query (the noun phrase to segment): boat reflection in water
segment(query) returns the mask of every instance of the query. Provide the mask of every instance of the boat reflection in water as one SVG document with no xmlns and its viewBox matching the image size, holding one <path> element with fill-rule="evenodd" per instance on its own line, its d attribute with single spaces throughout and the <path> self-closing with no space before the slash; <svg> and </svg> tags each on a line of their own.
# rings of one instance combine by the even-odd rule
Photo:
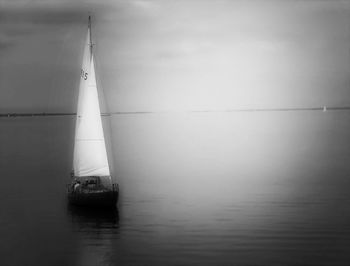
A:
<svg viewBox="0 0 350 266">
<path fill-rule="evenodd" d="M 109 262 L 113 253 L 113 244 L 114 240 L 119 238 L 119 212 L 117 207 L 113 209 L 107 209 L 85 208 L 74 206 L 69 206 L 67 209 L 68 215 L 72 223 L 72 230 L 78 243 L 75 255 L 75 260 L 72 265 L 82 265 L 86 266 L 91 265 L 104 265 Z"/>
<path fill-rule="evenodd" d="M 118 228 L 119 218 L 119 211 L 117 207 L 111 208 L 101 208 L 101 209 L 77 206 L 73 205 L 68 205 L 67 209 L 72 219 L 73 225 L 77 225 L 81 229 L 88 227 L 91 228 L 97 228 L 101 227 L 106 228 Z"/>
</svg>

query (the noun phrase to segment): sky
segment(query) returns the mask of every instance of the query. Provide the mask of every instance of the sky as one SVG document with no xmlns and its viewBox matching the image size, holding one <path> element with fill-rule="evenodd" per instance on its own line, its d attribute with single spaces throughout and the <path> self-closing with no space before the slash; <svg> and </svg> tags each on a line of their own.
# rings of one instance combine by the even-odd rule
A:
<svg viewBox="0 0 350 266">
<path fill-rule="evenodd" d="M 105 0 L 95 1 L 69 0 L 0 0 L 0 112 L 75 112 L 77 99 L 84 41 L 87 33 L 87 19 L 89 12 L 92 16 L 92 29 L 98 84 L 110 112 L 213 110 L 222 110 L 240 108 L 280 108 L 334 106 L 350 106 L 350 1 L 259 1 L 183 0 L 172 1 L 160 0 Z"/>
</svg>

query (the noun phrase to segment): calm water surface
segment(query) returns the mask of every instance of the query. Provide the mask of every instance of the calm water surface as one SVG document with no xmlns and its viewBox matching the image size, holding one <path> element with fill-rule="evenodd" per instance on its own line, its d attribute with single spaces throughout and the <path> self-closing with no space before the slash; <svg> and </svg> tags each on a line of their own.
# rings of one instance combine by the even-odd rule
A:
<svg viewBox="0 0 350 266">
<path fill-rule="evenodd" d="M 0 119 L 0 265 L 235 265 L 350 265 L 350 112 L 323 112 L 188 113 L 176 114 L 124 115 L 113 116 L 111 122 L 111 148 L 115 157 L 113 164 L 121 192 L 118 212 L 94 212 L 69 208 L 66 203 L 65 188 L 72 165 L 74 117 L 4 118 Z"/>
</svg>

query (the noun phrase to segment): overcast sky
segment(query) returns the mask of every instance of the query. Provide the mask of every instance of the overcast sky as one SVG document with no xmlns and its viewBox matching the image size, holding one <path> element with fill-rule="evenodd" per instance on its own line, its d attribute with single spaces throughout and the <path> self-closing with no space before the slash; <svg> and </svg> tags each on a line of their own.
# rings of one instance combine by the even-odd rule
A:
<svg viewBox="0 0 350 266">
<path fill-rule="evenodd" d="M 350 1 L 252 1 L 196 0 L 160 1 L 132 0 L 128 1 L 108 0 L 91 1 L 53 0 L 0 0 L 0 111 L 75 111 L 84 40 L 86 36 L 88 11 L 92 14 L 98 81 L 103 89 L 110 111 L 140 111 L 251 108 L 334 106 L 350 105 Z"/>
</svg>

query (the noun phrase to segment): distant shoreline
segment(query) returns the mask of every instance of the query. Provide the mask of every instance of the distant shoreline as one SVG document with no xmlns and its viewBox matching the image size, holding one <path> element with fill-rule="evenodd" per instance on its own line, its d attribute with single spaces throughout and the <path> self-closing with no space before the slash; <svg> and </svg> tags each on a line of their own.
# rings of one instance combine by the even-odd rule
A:
<svg viewBox="0 0 350 266">
<path fill-rule="evenodd" d="M 320 107 L 316 107 L 294 108 L 260 108 L 238 109 L 211 110 L 210 109 L 206 110 L 199 110 L 177 111 L 126 111 L 106 113 L 102 113 L 101 116 L 118 115 L 123 115 L 146 114 L 169 113 L 214 113 L 237 112 L 279 112 L 302 111 L 324 111 L 324 106 Z M 51 113 L 40 112 L 32 113 L 16 113 L 12 112 L 10 113 L 0 113 L 0 117 L 21 117 L 56 116 L 75 116 L 77 113 L 57 113 L 59 112 Z M 326 107 L 326 111 L 346 110 L 350 110 L 350 106 L 346 106 L 342 107 Z"/>
<path fill-rule="evenodd" d="M 0 117 L 26 117 L 43 116 L 67 116 L 76 115 L 76 113 L 2 113 L 1 112 Z"/>
</svg>

